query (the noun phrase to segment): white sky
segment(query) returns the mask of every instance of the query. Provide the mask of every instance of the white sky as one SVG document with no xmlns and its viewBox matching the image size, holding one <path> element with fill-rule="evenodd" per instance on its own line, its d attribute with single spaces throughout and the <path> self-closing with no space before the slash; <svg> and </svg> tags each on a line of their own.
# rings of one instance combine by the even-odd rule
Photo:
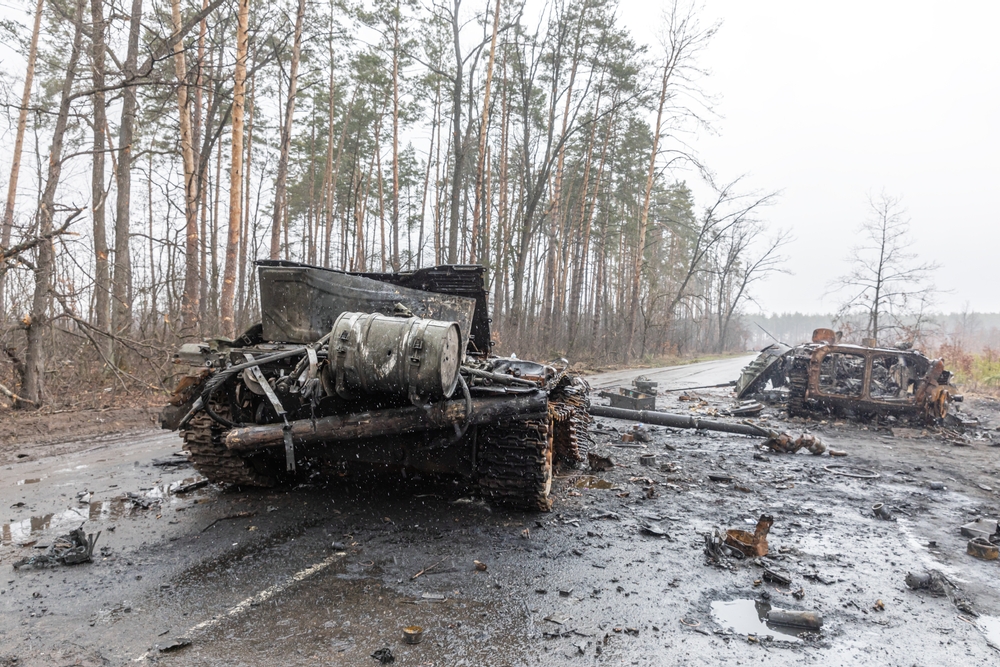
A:
<svg viewBox="0 0 1000 667">
<path fill-rule="evenodd" d="M 941 264 L 935 282 L 942 291 L 937 307 L 944 312 L 961 310 L 965 303 L 977 311 L 1000 312 L 1000 287 L 994 262 L 1000 255 L 1000 88 L 1000 50 L 996 35 L 1000 20 L 1000 3 L 994 1 L 932 2 L 908 0 L 805 2 L 798 0 L 705 0 L 704 16 L 722 20 L 722 26 L 701 62 L 712 71 L 704 86 L 717 98 L 717 136 L 698 136 L 694 148 L 724 182 L 745 173 L 752 188 L 782 191 L 781 199 L 765 213 L 773 226 L 792 230 L 796 240 L 785 250 L 792 276 L 777 276 L 757 288 L 758 302 L 765 312 L 831 312 L 837 305 L 836 296 L 823 296 L 829 281 L 847 270 L 844 260 L 867 213 L 867 194 L 883 191 L 903 198 L 920 257 Z M 623 19 L 641 41 L 655 43 L 649 1 L 623 0 Z"/>
</svg>

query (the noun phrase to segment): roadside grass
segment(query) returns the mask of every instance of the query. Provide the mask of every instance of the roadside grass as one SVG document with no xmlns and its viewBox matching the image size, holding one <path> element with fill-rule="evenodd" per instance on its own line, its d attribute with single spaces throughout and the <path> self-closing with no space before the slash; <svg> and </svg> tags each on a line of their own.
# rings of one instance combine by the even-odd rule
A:
<svg viewBox="0 0 1000 667">
<path fill-rule="evenodd" d="M 995 396 L 1000 396 L 1000 351 L 988 347 L 977 353 L 970 352 L 961 347 L 951 344 L 943 344 L 938 351 L 938 356 L 943 357 L 945 362 L 945 367 L 954 372 L 954 383 L 967 391 Z"/>
</svg>

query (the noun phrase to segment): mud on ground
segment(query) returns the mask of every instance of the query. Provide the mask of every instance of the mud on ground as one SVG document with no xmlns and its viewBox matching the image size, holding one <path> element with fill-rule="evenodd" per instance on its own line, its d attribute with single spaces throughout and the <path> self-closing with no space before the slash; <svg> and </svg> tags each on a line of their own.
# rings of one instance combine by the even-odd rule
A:
<svg viewBox="0 0 1000 667">
<path fill-rule="evenodd" d="M 1000 515 L 998 450 L 986 439 L 958 445 L 918 430 L 905 438 L 840 421 L 790 421 L 771 408 L 761 418 L 776 429 L 811 430 L 848 457 L 763 452 L 759 438 L 651 428 L 651 443 L 621 442 L 630 423 L 600 419 L 595 430 L 596 447 L 617 464 L 610 471 L 563 470 L 556 481 L 553 513 L 532 515 L 496 510 L 451 480 L 404 479 L 386 474 L 313 481 L 293 489 L 220 491 L 210 486 L 178 494 L 180 484 L 197 478 L 190 468 L 152 465 L 179 447 L 170 433 L 126 435 L 76 451 L 6 464 L 0 472 L 4 527 L 0 584 L 0 657 L 19 665 L 81 664 L 248 665 L 380 664 L 369 655 L 387 647 L 398 665 L 751 664 L 991 664 L 997 660 L 1000 564 L 968 557 L 959 527 L 973 519 Z M 87 531 L 103 530 L 96 563 L 42 570 L 13 570 L 9 564 L 82 519 Z M 761 513 L 774 517 L 767 558 L 712 562 L 704 553 L 704 536 L 716 527 L 752 529 Z M 808 635 L 759 623 L 756 603 L 822 614 L 822 631 Z M 908 571 L 940 571 L 957 586 L 950 598 L 907 589 L 903 581 Z M 660 396 L 659 409 L 710 413 L 731 400 L 722 389 L 699 392 L 705 403 Z M 997 403 L 971 400 L 965 407 L 996 428 Z M 879 473 L 877 479 L 860 479 L 832 473 L 830 464 Z M 422 644 L 403 644 L 402 627 L 423 626 Z M 788 585 L 763 581 L 763 565 L 788 576 Z M 871 510 L 874 503 L 885 502 L 896 521 L 879 520 Z M 129 491 L 154 501 L 145 509 L 122 499 Z M 648 453 L 656 455 L 656 466 L 639 464 Z M 85 505 L 75 495 L 90 490 Z"/>
</svg>

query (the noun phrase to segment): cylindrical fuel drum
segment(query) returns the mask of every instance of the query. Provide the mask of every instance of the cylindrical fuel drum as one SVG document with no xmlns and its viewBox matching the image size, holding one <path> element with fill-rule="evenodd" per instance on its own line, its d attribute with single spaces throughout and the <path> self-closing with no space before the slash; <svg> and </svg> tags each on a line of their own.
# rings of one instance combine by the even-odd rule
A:
<svg viewBox="0 0 1000 667">
<path fill-rule="evenodd" d="M 334 376 L 336 393 L 344 399 L 356 398 L 363 394 L 382 394 L 406 396 L 416 405 L 451 397 L 458 382 L 461 361 L 460 330 L 457 323 L 412 317 L 393 317 L 375 313 L 371 314 L 344 312 L 334 323 L 329 344 L 329 372 Z"/>
</svg>

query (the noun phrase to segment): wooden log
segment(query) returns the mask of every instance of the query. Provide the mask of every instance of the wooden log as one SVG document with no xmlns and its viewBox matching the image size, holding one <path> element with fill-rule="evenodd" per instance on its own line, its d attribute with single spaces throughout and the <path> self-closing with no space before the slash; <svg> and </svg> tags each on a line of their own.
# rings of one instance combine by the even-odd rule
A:
<svg viewBox="0 0 1000 667">
<path fill-rule="evenodd" d="M 411 433 L 446 428 L 465 421 L 467 407 L 465 400 L 451 400 L 434 404 L 427 409 L 413 406 L 385 409 L 345 415 L 334 415 L 313 420 L 304 419 L 291 421 L 291 433 L 294 445 L 338 442 Z M 468 420 L 469 425 L 485 424 L 504 416 L 542 414 L 547 411 L 547 395 L 540 390 L 529 394 L 515 396 L 480 397 L 472 399 L 472 413 Z M 283 424 L 273 424 L 236 428 L 226 433 L 225 442 L 228 449 L 244 452 L 273 447 L 283 446 Z"/>
</svg>

